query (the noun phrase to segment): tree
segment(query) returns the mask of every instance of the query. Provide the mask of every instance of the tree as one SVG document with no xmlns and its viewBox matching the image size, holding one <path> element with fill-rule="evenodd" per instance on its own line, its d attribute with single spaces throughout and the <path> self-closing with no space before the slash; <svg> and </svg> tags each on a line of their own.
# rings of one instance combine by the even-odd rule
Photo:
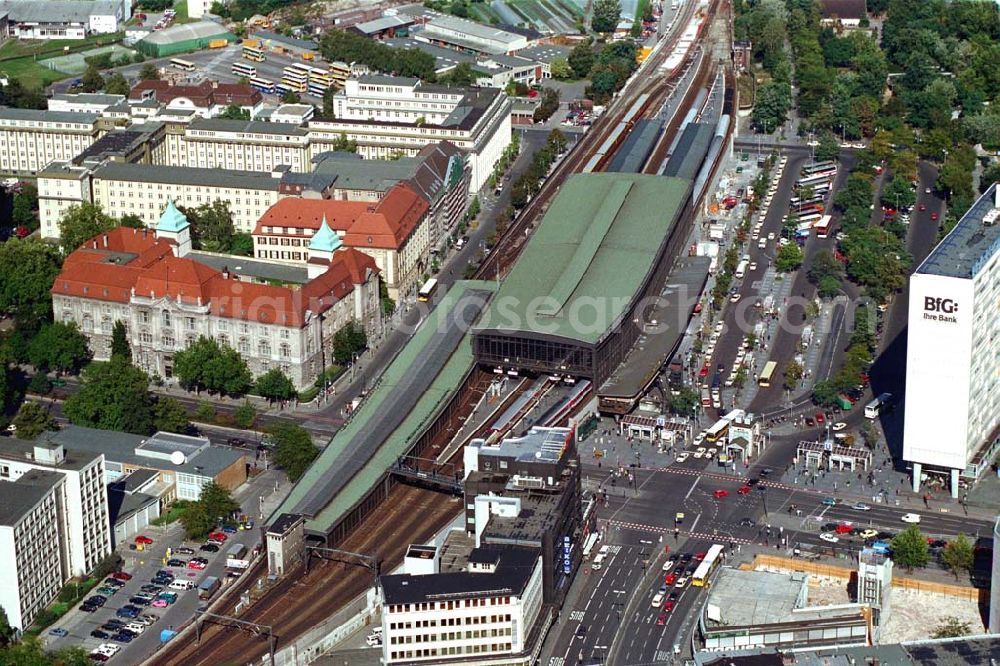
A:
<svg viewBox="0 0 1000 666">
<path fill-rule="evenodd" d="M 129 95 L 130 87 L 124 76 L 120 73 L 116 72 L 109 77 L 105 83 L 104 89 L 106 94 L 117 95 Z"/>
<path fill-rule="evenodd" d="M 796 270 L 801 266 L 803 259 L 802 251 L 796 243 L 789 243 L 779 248 L 775 261 L 775 268 L 780 272 L 790 272 Z"/>
<path fill-rule="evenodd" d="M 944 618 L 931 635 L 932 639 L 955 638 L 970 635 L 972 631 L 969 624 L 961 621 L 952 615 Z"/>
<path fill-rule="evenodd" d="M 560 80 L 564 80 L 572 78 L 574 74 L 574 71 L 570 65 L 567 58 L 555 58 L 550 63 L 550 70 L 553 78 Z"/>
<path fill-rule="evenodd" d="M 770 81 L 760 86 L 757 93 L 752 114 L 753 123 L 757 130 L 767 133 L 774 132 L 786 119 L 791 106 L 791 92 L 788 84 L 777 81 Z"/>
<path fill-rule="evenodd" d="M 212 393 L 235 395 L 245 394 L 252 384 L 252 376 L 243 357 L 229 346 L 219 345 L 214 339 L 201 336 L 186 349 L 175 353 L 173 370 L 181 385 L 190 390 L 207 390 Z"/>
<path fill-rule="evenodd" d="M 860 429 L 860 434 L 866 445 L 869 449 L 874 449 L 878 442 L 879 438 L 879 434 L 877 429 L 872 422 L 866 420 L 862 425 Z"/>
<path fill-rule="evenodd" d="M 99 205 L 85 202 L 81 204 L 70 206 L 64 213 L 59 222 L 60 238 L 63 251 L 66 255 L 80 247 L 88 240 L 117 226 L 115 220 L 103 212 Z"/>
<path fill-rule="evenodd" d="M 245 401 L 234 411 L 233 415 L 234 423 L 239 427 L 243 429 L 249 429 L 253 427 L 256 421 L 257 415 L 257 410 L 249 401 Z"/>
<path fill-rule="evenodd" d="M 542 91 L 540 104 L 535 109 L 533 116 L 533 121 L 537 123 L 546 121 L 559 109 L 559 92 L 553 88 L 545 87 Z"/>
<path fill-rule="evenodd" d="M 301 98 L 299 94 L 292 90 L 286 90 L 281 96 L 281 102 L 285 104 L 298 104 L 301 102 Z"/>
<path fill-rule="evenodd" d="M 44 372 L 36 372 L 32 377 L 28 384 L 27 389 L 30 392 L 39 395 L 48 395 L 52 390 L 52 383 Z M 7 373 L 5 372 L 0 372 L 0 375 L 4 375 Z"/>
<path fill-rule="evenodd" d="M 214 482 L 210 482 L 202 486 L 198 502 L 204 507 L 209 518 L 216 522 L 219 519 L 225 520 L 240 508 L 239 503 L 234 500 L 228 490 Z"/>
<path fill-rule="evenodd" d="M 255 387 L 256 393 L 272 402 L 279 400 L 290 400 L 296 396 L 297 392 L 290 378 L 277 368 L 272 368 L 256 379 Z"/>
<path fill-rule="evenodd" d="M 55 431 L 59 429 L 58 424 L 50 411 L 37 402 L 27 401 L 21 407 L 13 420 L 13 424 L 17 427 L 16 435 L 19 439 L 28 440 L 34 440 L 45 431 Z"/>
<path fill-rule="evenodd" d="M 815 383 L 813 388 L 812 399 L 817 405 L 831 407 L 837 404 L 839 390 L 837 386 L 834 382 L 827 380 L 822 380 Z"/>
<path fill-rule="evenodd" d="M 215 519 L 209 515 L 204 505 L 200 502 L 194 502 L 188 507 L 180 517 L 180 521 L 184 527 L 187 538 L 194 540 L 202 540 L 211 532 L 215 524 Z"/>
<path fill-rule="evenodd" d="M 234 255 L 252 257 L 254 253 L 253 246 L 253 239 L 251 233 L 239 232 L 233 235 L 230 246 L 229 253 Z"/>
<path fill-rule="evenodd" d="M 186 409 L 177 399 L 170 397 L 158 397 L 154 409 L 154 428 L 158 431 L 186 434 L 190 427 L 189 416 Z"/>
<path fill-rule="evenodd" d="M 98 69 L 94 66 L 90 64 L 87 68 L 81 79 L 81 85 L 83 92 L 90 93 L 96 93 L 104 88 L 105 82 Z"/>
<path fill-rule="evenodd" d="M 959 534 L 956 538 L 946 544 L 941 556 L 943 561 L 958 579 L 960 573 L 971 571 L 973 565 L 974 555 L 974 550 L 973 545 L 969 538 L 963 534 Z"/>
<path fill-rule="evenodd" d="M 833 134 L 826 132 L 821 135 L 818 141 L 819 145 L 815 147 L 814 153 L 816 160 L 821 161 L 833 160 L 838 159 L 840 151 L 840 145 L 836 138 Z"/>
<path fill-rule="evenodd" d="M 891 541 L 894 562 L 910 570 L 917 567 L 924 567 L 928 563 L 929 557 L 928 553 L 929 549 L 926 539 L 917 526 L 911 524 Z"/>
<path fill-rule="evenodd" d="M 828 251 L 819 251 L 813 256 L 812 261 L 807 273 L 808 278 L 811 283 L 817 286 L 819 295 L 824 298 L 831 298 L 839 294 L 843 273 L 843 265 Z"/>
<path fill-rule="evenodd" d="M 802 365 L 795 361 L 790 361 L 786 366 L 784 372 L 784 388 L 790 391 L 794 390 L 803 376 L 804 372 Z"/>
<path fill-rule="evenodd" d="M 686 417 L 691 416 L 696 406 L 700 405 L 700 397 L 696 391 L 689 387 L 684 386 L 680 388 L 676 395 L 670 395 L 669 409 L 672 413 Z"/>
<path fill-rule="evenodd" d="M 10 625 L 8 617 L 4 608 L 0 605 L 0 648 L 5 648 L 13 642 L 16 634 L 15 629 Z"/>
<path fill-rule="evenodd" d="M 72 423 L 87 427 L 139 434 L 150 434 L 153 429 L 153 407 L 148 391 L 149 379 L 145 372 L 135 367 L 126 359 L 120 356 L 114 356 L 108 363 L 93 363 L 83 371 L 81 388 L 64 402 L 64 412 Z"/>
<path fill-rule="evenodd" d="M 52 308 L 50 291 L 62 265 L 59 250 L 35 237 L 23 239 L 12 239 L 0 244 L 0 312 L 15 317 L 20 324 L 25 324 L 32 328 L 51 317 Z"/>
<path fill-rule="evenodd" d="M 570 52 L 567 58 L 568 64 L 576 78 L 587 78 L 591 72 L 595 59 L 593 48 L 587 43 L 581 43 L 574 47 Z"/>
<path fill-rule="evenodd" d="M 139 75 L 139 80 L 160 80 L 160 74 L 156 65 L 152 63 L 145 63 L 140 70 Z"/>
<path fill-rule="evenodd" d="M 449 85 L 461 87 L 469 87 L 475 84 L 479 76 L 470 63 L 466 62 L 461 62 L 457 65 L 444 77 L 443 82 Z"/>
<path fill-rule="evenodd" d="M 58 372 L 77 372 L 91 357 L 86 336 L 80 332 L 75 323 L 54 322 L 43 326 L 30 342 L 28 349 L 28 360 L 35 367 L 42 370 L 54 370 Z"/>
<path fill-rule="evenodd" d="M 602 33 L 609 33 L 615 30 L 621 18 L 621 5 L 619 0 L 596 0 L 592 10 L 591 27 L 595 32 Z"/>
<path fill-rule="evenodd" d="M 127 214 L 118 219 L 118 226 L 137 229 L 144 229 L 146 226 L 142 218 L 135 214 Z"/>
<path fill-rule="evenodd" d="M 226 253 L 231 248 L 235 234 L 235 227 L 228 201 L 218 200 L 200 205 L 196 208 L 183 211 L 188 218 L 191 228 L 192 242 L 195 248 L 211 252 Z"/>
<path fill-rule="evenodd" d="M 29 183 L 22 183 L 20 189 L 15 193 L 13 198 L 12 221 L 15 226 L 25 226 L 32 230 L 38 228 L 38 220 L 37 216 L 38 206 L 38 191 L 36 185 Z"/>
<path fill-rule="evenodd" d="M 896 175 L 885 188 L 881 192 L 880 199 L 883 205 L 890 206 L 896 209 L 909 209 L 916 203 L 916 195 L 912 186 L 909 181 Z"/>
<path fill-rule="evenodd" d="M 231 103 L 219 116 L 220 118 L 236 120 L 251 120 L 251 115 L 249 110 L 244 109 L 237 105 Z"/>
<path fill-rule="evenodd" d="M 367 339 L 363 327 L 356 322 L 352 321 L 345 325 L 335 333 L 332 341 L 334 360 L 341 365 L 346 365 L 354 360 L 354 356 L 363 351 L 367 346 Z"/>
<path fill-rule="evenodd" d="M 275 463 L 284 469 L 289 480 L 293 482 L 298 480 L 318 454 L 318 450 L 313 443 L 307 431 L 299 425 L 290 423 L 283 423 L 271 426 L 267 430 L 275 446 L 273 458 Z"/>
<path fill-rule="evenodd" d="M 120 320 L 116 320 L 113 326 L 112 332 L 111 353 L 112 356 L 120 356 L 131 361 L 132 355 L 125 324 Z"/>
</svg>

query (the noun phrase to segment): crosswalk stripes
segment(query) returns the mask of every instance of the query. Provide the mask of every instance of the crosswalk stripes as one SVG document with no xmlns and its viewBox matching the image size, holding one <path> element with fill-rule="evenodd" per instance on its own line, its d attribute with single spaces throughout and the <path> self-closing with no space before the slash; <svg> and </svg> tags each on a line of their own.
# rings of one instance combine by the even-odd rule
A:
<svg viewBox="0 0 1000 666">
<path fill-rule="evenodd" d="M 610 520 L 607 524 L 611 527 L 630 529 L 638 531 L 650 532 L 656 534 L 665 534 L 671 531 L 670 528 L 640 523 L 615 520 Z M 756 545 L 754 541 L 744 538 L 698 532 L 681 532 L 689 538 L 720 541 L 743 545 Z"/>
<path fill-rule="evenodd" d="M 723 481 L 743 481 L 744 479 L 730 475 L 679 467 L 658 467 L 656 471 L 692 476 L 696 476 Z M 759 485 L 763 485 L 769 488 L 788 490 L 805 490 L 802 488 L 783 483 L 770 481 L 763 482 Z"/>
</svg>

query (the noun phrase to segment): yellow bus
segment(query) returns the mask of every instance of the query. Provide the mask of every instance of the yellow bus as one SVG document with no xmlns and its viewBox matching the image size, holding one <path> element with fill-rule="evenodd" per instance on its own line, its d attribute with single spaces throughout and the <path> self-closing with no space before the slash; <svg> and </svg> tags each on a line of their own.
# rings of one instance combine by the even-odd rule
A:
<svg viewBox="0 0 1000 666">
<path fill-rule="evenodd" d="M 774 361 L 768 361 L 765 365 L 758 379 L 758 383 L 760 387 L 768 387 L 770 386 L 778 364 Z"/>
<path fill-rule="evenodd" d="M 714 544 L 708 550 L 705 557 L 694 573 L 691 582 L 693 586 L 703 587 L 707 585 L 711 575 L 721 562 L 724 549 L 724 545 Z"/>
<path fill-rule="evenodd" d="M 244 45 L 242 48 L 242 54 L 243 58 L 256 62 L 263 62 L 265 59 L 265 53 L 263 49 L 256 46 Z"/>
</svg>

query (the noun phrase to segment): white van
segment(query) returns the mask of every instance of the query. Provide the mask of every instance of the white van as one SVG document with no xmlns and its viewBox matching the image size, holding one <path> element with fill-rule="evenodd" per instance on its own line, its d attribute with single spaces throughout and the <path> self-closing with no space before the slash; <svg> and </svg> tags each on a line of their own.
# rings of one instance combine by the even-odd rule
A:
<svg viewBox="0 0 1000 666">
<path fill-rule="evenodd" d="M 605 556 L 602 552 L 595 557 L 595 558 L 592 564 L 592 570 L 596 571 L 601 569 L 605 558 Z"/>
<path fill-rule="evenodd" d="M 175 590 L 184 591 L 189 590 L 195 587 L 195 583 L 191 581 L 187 580 L 175 580 L 168 585 L 168 589 Z"/>
</svg>

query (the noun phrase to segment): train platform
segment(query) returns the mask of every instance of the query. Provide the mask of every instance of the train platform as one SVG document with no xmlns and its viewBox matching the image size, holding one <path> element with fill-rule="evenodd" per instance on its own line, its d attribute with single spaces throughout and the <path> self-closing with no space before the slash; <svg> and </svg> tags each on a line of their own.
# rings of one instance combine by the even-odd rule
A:
<svg viewBox="0 0 1000 666">
<path fill-rule="evenodd" d="M 684 256 L 678 259 L 666 282 L 654 307 L 644 318 L 646 322 L 656 321 L 655 327 L 649 324 L 625 359 L 599 388 L 598 397 L 601 411 L 620 414 L 629 412 L 652 383 L 657 375 L 677 349 L 687 328 L 694 306 L 697 302 L 707 281 L 710 262 L 709 258 Z"/>
<path fill-rule="evenodd" d="M 378 383 L 310 467 L 274 513 L 272 519 L 285 513 L 305 515 L 307 533 L 325 536 L 364 499 L 446 406 L 474 366 L 469 331 L 491 298 L 496 284 L 483 281 L 459 281 L 453 285 L 385 371 Z"/>
</svg>

